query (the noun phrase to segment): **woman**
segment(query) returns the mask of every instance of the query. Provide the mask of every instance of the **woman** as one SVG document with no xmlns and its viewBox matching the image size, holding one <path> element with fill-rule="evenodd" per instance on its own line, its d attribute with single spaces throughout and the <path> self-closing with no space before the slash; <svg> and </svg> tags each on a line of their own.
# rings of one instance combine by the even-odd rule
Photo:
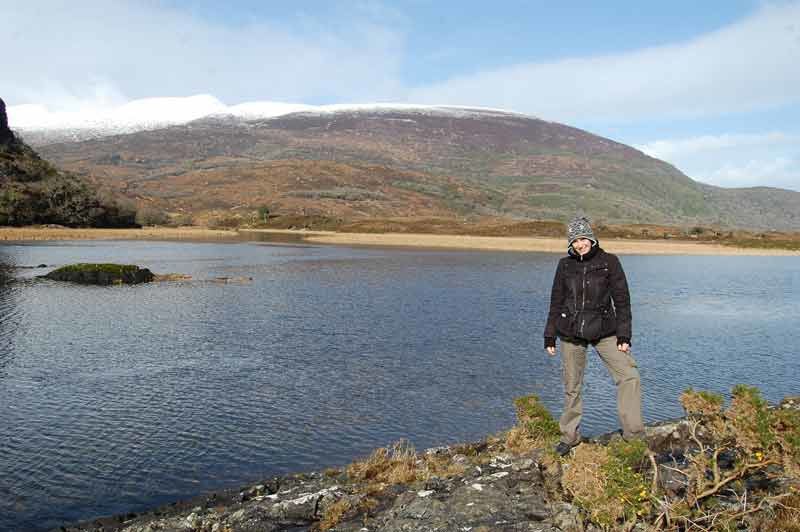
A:
<svg viewBox="0 0 800 532">
<path fill-rule="evenodd" d="M 544 334 L 545 350 L 553 357 L 556 352 L 556 337 L 561 338 L 562 374 L 564 389 L 564 409 L 560 421 L 561 438 L 555 452 L 563 456 L 580 442 L 580 424 L 582 413 L 581 391 L 586 362 L 587 347 L 592 344 L 613 377 L 617 390 L 617 408 L 625 439 L 643 438 L 644 434 L 641 411 L 640 378 L 636 364 L 630 352 L 631 338 L 631 312 L 629 291 L 625 275 L 618 258 L 600 248 L 587 218 L 578 216 L 568 226 L 568 255 L 559 261 L 552 288 L 550 308 Z"/>
</svg>

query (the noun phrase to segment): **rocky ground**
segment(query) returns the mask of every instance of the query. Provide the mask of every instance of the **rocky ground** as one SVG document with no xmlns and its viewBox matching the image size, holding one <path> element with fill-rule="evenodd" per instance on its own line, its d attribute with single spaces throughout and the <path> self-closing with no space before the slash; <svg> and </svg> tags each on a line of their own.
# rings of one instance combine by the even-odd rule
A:
<svg viewBox="0 0 800 532">
<path fill-rule="evenodd" d="M 425 481 L 389 486 L 378 493 L 363 490 L 365 486 L 350 481 L 344 471 L 337 470 L 276 478 L 234 494 L 212 495 L 193 501 L 194 507 L 185 503 L 136 516 L 121 516 L 64 528 L 71 532 L 123 530 L 133 532 L 170 531 L 259 532 L 311 530 L 341 511 L 335 531 L 408 531 L 583 530 L 578 509 L 548 496 L 548 482 L 553 481 L 553 474 L 542 464 L 540 451 L 535 451 L 517 456 L 501 453 L 494 455 L 488 463 L 478 464 L 475 459 L 448 448 L 427 451 L 467 467 L 463 474 L 450 478 L 432 477 Z"/>
<path fill-rule="evenodd" d="M 543 446 L 521 445 L 511 435 L 512 431 L 477 443 L 435 448 L 417 454 L 405 443 L 377 450 L 372 456 L 343 468 L 273 478 L 243 489 L 213 493 L 140 514 L 120 515 L 60 528 L 65 532 L 153 532 L 157 531 L 194 532 L 284 532 L 328 530 L 343 532 L 439 532 L 540 531 L 585 532 L 601 530 L 563 487 L 564 471 L 577 466 L 577 454 L 560 460 Z M 692 437 L 703 436 L 689 418 L 647 426 L 646 440 L 659 474 L 653 478 L 651 465 L 646 464 L 654 493 L 667 498 L 686 489 L 682 467 L 692 463 L 684 458 L 692 446 Z M 776 502 L 771 508 L 781 511 L 800 488 L 800 480 L 776 466 L 769 466 L 748 478 L 739 479 L 738 491 L 751 494 L 749 510 L 745 501 L 744 517 L 754 512 L 758 492 L 762 500 Z M 735 514 L 742 498 L 720 492 L 713 506 L 728 508 Z M 620 436 L 609 433 L 586 442 L 610 447 Z M 776 409 L 800 409 L 800 398 L 786 398 Z M 627 523 L 626 530 L 650 530 L 647 519 Z M 769 526 L 757 530 L 800 530 L 782 525 L 775 528 L 774 511 Z M 668 528 L 672 530 L 718 530 L 712 526 Z M 724 530 L 751 530 L 746 524 Z M 793 513 L 787 522 L 792 523 L 800 513 Z M 720 460 L 723 471 L 728 467 Z"/>
</svg>

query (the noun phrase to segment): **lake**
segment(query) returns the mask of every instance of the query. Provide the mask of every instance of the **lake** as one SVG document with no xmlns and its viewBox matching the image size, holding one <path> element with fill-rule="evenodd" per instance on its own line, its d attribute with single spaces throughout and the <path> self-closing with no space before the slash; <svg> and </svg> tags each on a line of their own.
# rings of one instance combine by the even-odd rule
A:
<svg viewBox="0 0 800 532">
<path fill-rule="evenodd" d="M 101 515 L 137 511 L 196 494 L 287 473 L 344 464 L 404 437 L 419 448 L 480 439 L 514 424 L 513 397 L 536 392 L 556 415 L 561 411 L 560 359 L 547 357 L 542 346 L 542 332 L 557 255 L 537 253 L 414 250 L 236 243 L 111 242 L 42 243 L 0 246 L 0 264 L 5 265 L 0 296 L 0 530 L 42 530 Z M 800 260 L 796 257 L 721 257 L 623 256 L 622 261 L 631 286 L 634 317 L 633 349 L 641 370 L 646 422 L 681 415 L 677 397 L 688 386 L 728 393 L 737 382 L 760 386 L 770 402 L 798 392 L 798 354 L 788 339 L 800 331 Z M 87 287 L 35 279 L 52 267 L 75 262 L 135 263 L 159 273 L 191 273 L 193 281 L 114 287 Z M 617 429 L 614 386 L 597 356 L 591 356 L 585 383 L 584 436 Z M 245 278 L 235 282 L 216 282 L 218 277 Z"/>
</svg>

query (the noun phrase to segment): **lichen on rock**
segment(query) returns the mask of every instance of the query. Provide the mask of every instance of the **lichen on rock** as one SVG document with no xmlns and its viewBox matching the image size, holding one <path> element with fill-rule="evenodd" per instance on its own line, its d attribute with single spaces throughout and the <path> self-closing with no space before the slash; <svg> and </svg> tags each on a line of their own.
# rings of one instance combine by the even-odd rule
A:
<svg viewBox="0 0 800 532">
<path fill-rule="evenodd" d="M 108 263 L 79 263 L 62 267 L 52 271 L 42 277 L 52 280 L 73 282 L 83 284 L 103 285 L 122 284 L 136 284 L 154 281 L 155 275 L 148 269 L 133 265 L 128 265 Z"/>
</svg>

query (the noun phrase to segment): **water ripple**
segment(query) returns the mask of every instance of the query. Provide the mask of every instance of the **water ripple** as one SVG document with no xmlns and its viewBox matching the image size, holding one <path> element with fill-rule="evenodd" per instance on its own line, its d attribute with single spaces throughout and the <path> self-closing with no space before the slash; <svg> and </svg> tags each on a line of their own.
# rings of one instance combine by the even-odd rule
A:
<svg viewBox="0 0 800 532">
<path fill-rule="evenodd" d="M 33 280 L 27 273 L 9 282 L 0 275 L 0 525 L 0 530 L 40 530 L 99 515 L 142 509 L 174 499 L 282 473 L 346 463 L 380 445 L 408 437 L 418 448 L 475 439 L 509 426 L 514 420 L 512 398 L 535 391 L 556 412 L 560 410 L 560 362 L 542 354 L 541 333 L 556 256 L 542 254 L 402 251 L 239 244 L 96 242 L 3 247 L 4 262 L 23 265 L 99 261 L 138 263 L 159 272 L 185 272 L 200 280 L 235 274 L 254 278 L 242 286 L 197 282 L 125 287 L 85 287 Z M 627 257 L 623 260 L 632 285 L 636 330 L 634 344 L 642 375 L 646 419 L 653 420 L 680 415 L 677 396 L 687 385 L 726 392 L 738 381 L 762 386 L 771 401 L 796 390 L 796 364 L 784 346 L 785 331 L 799 329 L 797 259 Z M 586 379 L 584 432 L 591 433 L 617 428 L 614 385 L 596 356 L 591 355 Z"/>
</svg>

